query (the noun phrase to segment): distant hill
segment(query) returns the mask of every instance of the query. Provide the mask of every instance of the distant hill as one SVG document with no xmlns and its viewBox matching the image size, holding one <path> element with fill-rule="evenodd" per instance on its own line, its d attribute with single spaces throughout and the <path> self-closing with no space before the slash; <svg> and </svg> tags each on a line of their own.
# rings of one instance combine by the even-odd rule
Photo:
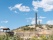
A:
<svg viewBox="0 0 53 40">
<path fill-rule="evenodd" d="M 35 25 L 24 25 L 26 26 L 22 26 L 16 29 L 11 30 L 13 31 L 19 32 L 26 31 L 34 31 L 35 29 Z M 36 29 L 40 28 L 41 29 L 45 29 L 49 30 L 49 29 L 53 28 L 53 25 L 41 24 L 42 25 L 37 25 Z"/>
</svg>

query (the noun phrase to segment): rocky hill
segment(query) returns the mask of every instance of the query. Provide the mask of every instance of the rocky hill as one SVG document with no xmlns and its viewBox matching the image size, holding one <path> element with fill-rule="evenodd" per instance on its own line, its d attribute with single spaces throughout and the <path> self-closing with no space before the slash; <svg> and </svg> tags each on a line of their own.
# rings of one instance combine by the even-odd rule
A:
<svg viewBox="0 0 53 40">
<path fill-rule="evenodd" d="M 20 27 L 16 29 L 11 30 L 14 31 L 19 32 L 26 31 L 34 31 L 36 29 L 36 30 L 41 29 L 45 29 L 49 30 L 53 28 L 53 25 L 44 25 L 40 24 L 42 25 L 37 25 L 37 27 L 35 29 L 35 25 L 27 25 Z"/>
</svg>

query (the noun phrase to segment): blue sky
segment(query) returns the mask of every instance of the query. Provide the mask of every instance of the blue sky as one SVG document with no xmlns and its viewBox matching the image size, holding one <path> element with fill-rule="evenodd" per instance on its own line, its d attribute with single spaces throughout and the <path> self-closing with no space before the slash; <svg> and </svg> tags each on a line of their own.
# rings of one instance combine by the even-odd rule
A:
<svg viewBox="0 0 53 40">
<path fill-rule="evenodd" d="M 34 24 L 34 19 L 35 17 L 34 15 L 37 11 L 38 15 L 38 21 L 40 21 L 42 25 L 43 24 L 48 24 L 53 25 L 53 0 L 0 0 L 0 28 L 3 27 L 9 27 L 10 29 L 14 29 L 19 27 L 22 26 L 30 24 Z"/>
</svg>

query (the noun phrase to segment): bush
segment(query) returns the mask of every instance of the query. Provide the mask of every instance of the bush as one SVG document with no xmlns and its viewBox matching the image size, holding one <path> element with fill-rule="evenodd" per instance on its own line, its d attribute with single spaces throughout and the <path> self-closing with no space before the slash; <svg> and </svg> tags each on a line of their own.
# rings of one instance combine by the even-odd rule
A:
<svg viewBox="0 0 53 40">
<path fill-rule="evenodd" d="M 14 36 L 5 35 L 7 36 L 0 36 L 0 40 L 24 40 L 18 36 L 14 35 Z"/>
</svg>

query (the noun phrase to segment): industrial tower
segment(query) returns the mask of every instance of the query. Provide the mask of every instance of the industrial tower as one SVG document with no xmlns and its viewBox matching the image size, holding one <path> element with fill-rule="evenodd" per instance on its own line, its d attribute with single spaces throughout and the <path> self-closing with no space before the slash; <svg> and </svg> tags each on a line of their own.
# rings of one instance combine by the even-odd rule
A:
<svg viewBox="0 0 53 40">
<path fill-rule="evenodd" d="M 37 23 L 37 11 L 35 14 L 35 29 L 36 31 Z"/>
</svg>

